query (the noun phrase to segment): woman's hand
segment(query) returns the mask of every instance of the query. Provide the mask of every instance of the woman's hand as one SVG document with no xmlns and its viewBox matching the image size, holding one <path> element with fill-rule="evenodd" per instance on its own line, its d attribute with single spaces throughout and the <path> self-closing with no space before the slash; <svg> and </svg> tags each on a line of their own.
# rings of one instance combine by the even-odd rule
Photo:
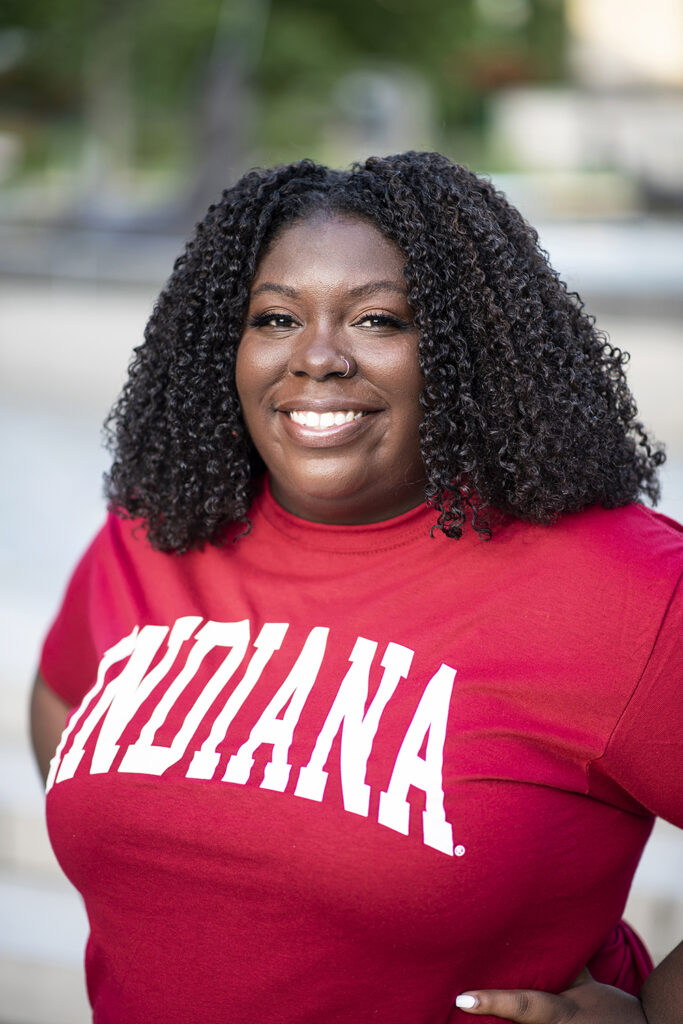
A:
<svg viewBox="0 0 683 1024">
<path fill-rule="evenodd" d="M 636 998 L 616 988 L 595 982 L 585 968 L 571 987 L 558 995 L 534 990 L 473 990 L 458 996 L 455 1003 L 458 1008 L 474 1015 L 488 1015 L 519 1024 L 597 1024 L 648 1024 L 641 1002 Z"/>
<path fill-rule="evenodd" d="M 683 1004 L 683 941 L 660 963 L 644 982 L 638 999 L 616 988 L 595 982 L 586 968 L 571 986 L 558 995 L 532 990 L 471 990 L 456 997 L 456 1007 L 474 1015 L 488 1015 L 519 1024 L 620 1024 L 680 1024 Z"/>
</svg>

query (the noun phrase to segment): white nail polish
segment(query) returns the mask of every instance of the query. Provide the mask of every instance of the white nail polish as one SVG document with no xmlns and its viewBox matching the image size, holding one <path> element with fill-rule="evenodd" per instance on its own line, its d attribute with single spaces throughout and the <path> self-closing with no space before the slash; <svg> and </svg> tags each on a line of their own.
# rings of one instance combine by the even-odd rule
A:
<svg viewBox="0 0 683 1024">
<path fill-rule="evenodd" d="M 476 997 L 471 995 L 464 994 L 456 997 L 455 1006 L 462 1009 L 470 1009 L 474 1008 L 478 1005 L 478 1001 Z"/>
</svg>

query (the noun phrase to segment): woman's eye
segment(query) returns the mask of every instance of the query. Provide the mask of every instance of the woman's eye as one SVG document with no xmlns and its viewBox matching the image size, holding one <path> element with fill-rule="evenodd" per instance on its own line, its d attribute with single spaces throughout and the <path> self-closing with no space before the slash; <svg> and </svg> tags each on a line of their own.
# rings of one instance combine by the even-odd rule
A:
<svg viewBox="0 0 683 1024">
<path fill-rule="evenodd" d="M 297 321 L 290 314 L 272 313 L 263 313 L 249 318 L 248 326 L 256 328 L 261 327 L 272 327 L 282 329 L 290 328 L 296 325 Z"/>
<path fill-rule="evenodd" d="M 384 313 L 370 313 L 364 315 L 355 322 L 354 326 L 365 326 L 378 328 L 385 327 L 402 330 L 408 328 L 411 324 L 398 317 Z"/>
</svg>

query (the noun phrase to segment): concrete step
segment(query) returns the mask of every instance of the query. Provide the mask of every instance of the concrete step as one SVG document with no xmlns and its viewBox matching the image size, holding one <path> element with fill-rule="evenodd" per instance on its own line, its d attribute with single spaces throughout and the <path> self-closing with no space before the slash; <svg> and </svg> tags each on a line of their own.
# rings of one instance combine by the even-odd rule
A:
<svg viewBox="0 0 683 1024">
<path fill-rule="evenodd" d="M 41 879 L 61 878 L 61 871 L 50 846 L 44 818 L 44 800 L 42 784 L 27 744 L 22 746 L 6 742 L 0 743 L 0 872 L 11 872 Z"/>
<path fill-rule="evenodd" d="M 2 870 L 0 876 L 0 955 L 5 959 L 17 962 L 51 964 L 81 970 L 88 931 L 87 917 L 80 898 L 65 878 L 44 879 L 25 873 Z"/>
<path fill-rule="evenodd" d="M 0 1024 L 86 1024 L 91 1018 L 85 987 L 83 969 L 83 955 L 88 929 L 86 916 L 80 898 L 64 878 L 47 879 L 25 872 L 4 868 L 0 873 L 0 989 L 1 995 Z"/>
<path fill-rule="evenodd" d="M 2 1008 L 0 1012 L 0 1024 L 89 1024 L 93 1019 L 85 990 L 82 970 L 48 963 L 33 962 L 18 962 L 3 958 L 0 962 L 0 992 L 2 996 Z"/>
<path fill-rule="evenodd" d="M 650 839 L 635 875 L 624 916 L 643 937 L 656 964 L 680 942 L 683 935 L 683 832 L 670 823 L 657 819 Z"/>
</svg>

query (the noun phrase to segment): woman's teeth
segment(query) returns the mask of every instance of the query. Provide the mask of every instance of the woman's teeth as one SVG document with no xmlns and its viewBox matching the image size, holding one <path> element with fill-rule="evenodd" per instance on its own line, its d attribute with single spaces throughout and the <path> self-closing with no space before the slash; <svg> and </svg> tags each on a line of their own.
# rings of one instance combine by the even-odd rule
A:
<svg viewBox="0 0 683 1024">
<path fill-rule="evenodd" d="M 325 412 L 321 414 L 313 411 L 301 411 L 297 410 L 289 413 L 290 418 L 299 424 L 311 428 L 326 428 L 352 422 L 357 419 L 360 419 L 365 413 L 351 410 L 345 411 Z"/>
</svg>

